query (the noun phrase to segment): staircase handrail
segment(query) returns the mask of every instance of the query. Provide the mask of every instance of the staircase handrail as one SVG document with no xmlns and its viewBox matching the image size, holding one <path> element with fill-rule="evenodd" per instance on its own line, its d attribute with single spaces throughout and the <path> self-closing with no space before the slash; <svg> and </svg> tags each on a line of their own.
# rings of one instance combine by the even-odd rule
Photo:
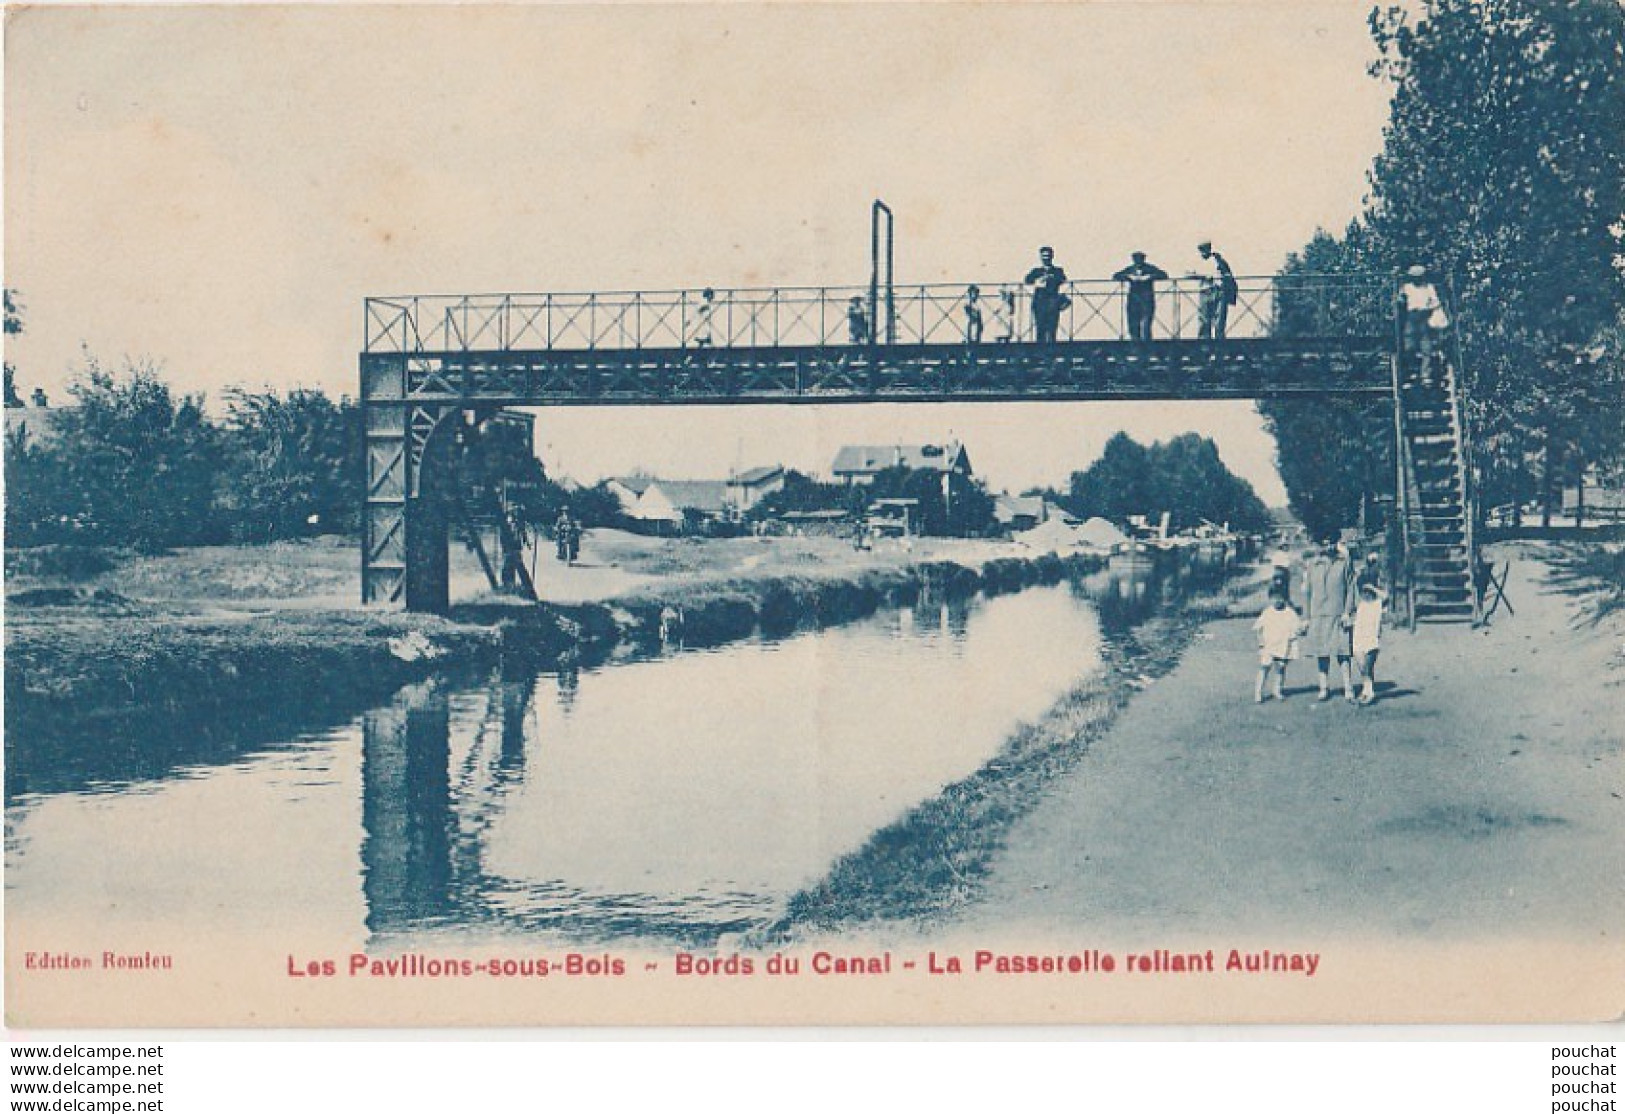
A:
<svg viewBox="0 0 1625 1114">
<path fill-rule="evenodd" d="M 1479 591 L 1478 558 L 1476 546 L 1477 492 L 1474 463 L 1475 458 L 1467 400 L 1466 370 L 1457 313 L 1459 302 L 1456 296 L 1454 276 L 1447 276 L 1451 305 L 1447 308 L 1453 353 L 1451 401 L 1457 425 L 1461 459 L 1461 490 L 1464 514 L 1464 534 L 1469 580 L 1469 596 L 1472 602 L 1474 627 L 1483 623 L 1482 599 Z"/>
<path fill-rule="evenodd" d="M 1413 473 L 1404 419 L 1404 402 L 1401 366 L 1403 359 L 1403 326 L 1401 313 L 1396 300 L 1395 323 L 1395 344 L 1391 367 L 1394 407 L 1396 494 L 1400 531 L 1400 552 L 1396 570 L 1404 583 L 1395 585 L 1396 590 L 1402 588 L 1406 602 L 1406 620 L 1408 629 L 1414 633 L 1416 626 L 1415 580 L 1411 569 L 1412 551 L 1410 539 L 1411 514 L 1410 483 Z"/>
</svg>

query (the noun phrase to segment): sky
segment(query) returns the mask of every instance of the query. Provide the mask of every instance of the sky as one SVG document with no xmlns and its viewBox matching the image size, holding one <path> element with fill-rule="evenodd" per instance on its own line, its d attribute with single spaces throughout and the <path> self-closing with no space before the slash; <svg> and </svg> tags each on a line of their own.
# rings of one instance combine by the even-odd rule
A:
<svg viewBox="0 0 1625 1114">
<path fill-rule="evenodd" d="M 1269 274 L 1319 227 L 1338 230 L 1357 214 L 1387 114 L 1387 88 L 1368 76 L 1367 2 L 1124 2 L 1071 4 L 695 4 L 660 6 L 34 8 L 8 12 L 5 48 L 5 285 L 21 292 L 27 331 L 6 344 L 24 393 L 40 384 L 56 399 L 88 350 L 105 364 L 150 359 L 183 391 L 305 386 L 354 395 L 366 295 L 865 283 L 870 201 L 883 197 L 897 214 L 899 283 L 1019 277 L 1045 242 L 1073 277 L 1107 276 L 1139 249 L 1176 274 L 1195 266 L 1194 243 L 1211 238 L 1240 274 Z M 536 440 L 550 472 L 587 482 L 639 468 L 673 478 L 719 477 L 732 468 L 774 463 L 825 473 L 839 444 L 962 441 L 993 489 L 1065 484 L 1119 428 L 1144 441 L 1200 430 L 1270 504 L 1285 502 L 1269 438 L 1249 403 L 979 404 L 556 410 L 541 412 Z"/>
</svg>

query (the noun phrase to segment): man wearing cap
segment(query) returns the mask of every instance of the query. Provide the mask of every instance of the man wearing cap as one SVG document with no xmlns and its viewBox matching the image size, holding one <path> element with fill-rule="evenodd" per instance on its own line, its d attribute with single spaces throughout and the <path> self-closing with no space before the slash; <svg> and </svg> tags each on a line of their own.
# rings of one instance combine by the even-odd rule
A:
<svg viewBox="0 0 1625 1114">
<path fill-rule="evenodd" d="M 1214 250 L 1210 241 L 1203 241 L 1197 245 L 1201 260 L 1196 275 L 1200 282 L 1198 311 L 1199 339 L 1223 340 L 1226 334 L 1228 310 L 1237 300 L 1238 288 L 1232 270 L 1223 256 Z"/>
<path fill-rule="evenodd" d="M 1156 265 L 1148 263 L 1144 251 L 1132 252 L 1132 264 L 1114 274 L 1114 280 L 1127 284 L 1126 309 L 1129 339 L 1138 342 L 1150 342 L 1155 314 L 1155 285 L 1157 281 L 1166 280 L 1169 276 Z"/>
<path fill-rule="evenodd" d="M 1427 268 L 1417 263 L 1408 268 L 1399 290 L 1398 297 L 1403 315 L 1403 342 L 1406 353 L 1414 354 L 1419 371 L 1427 369 L 1432 353 L 1435 316 L 1443 320 L 1443 307 L 1436 288 L 1427 276 Z"/>
<path fill-rule="evenodd" d="M 1044 246 L 1039 249 L 1040 264 L 1027 273 L 1023 282 L 1031 292 L 1032 306 L 1035 328 L 1035 339 L 1040 343 L 1055 343 L 1059 317 L 1067 302 L 1063 290 L 1068 278 L 1064 270 L 1054 263 L 1054 253 L 1052 247 Z"/>
</svg>

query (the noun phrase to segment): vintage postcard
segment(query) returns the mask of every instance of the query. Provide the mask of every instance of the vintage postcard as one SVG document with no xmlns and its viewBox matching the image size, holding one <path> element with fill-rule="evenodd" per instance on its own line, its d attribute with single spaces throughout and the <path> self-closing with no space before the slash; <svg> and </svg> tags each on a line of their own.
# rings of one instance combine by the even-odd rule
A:
<svg viewBox="0 0 1625 1114">
<path fill-rule="evenodd" d="M 1607 0 L 1254 3 L 121 6 L 11 6 L 5 20 L 5 1007 L 11 1027 L 1599 1021 L 1625 1006 L 1625 386 L 1620 214 L 1625 211 L 1625 10 Z"/>
</svg>

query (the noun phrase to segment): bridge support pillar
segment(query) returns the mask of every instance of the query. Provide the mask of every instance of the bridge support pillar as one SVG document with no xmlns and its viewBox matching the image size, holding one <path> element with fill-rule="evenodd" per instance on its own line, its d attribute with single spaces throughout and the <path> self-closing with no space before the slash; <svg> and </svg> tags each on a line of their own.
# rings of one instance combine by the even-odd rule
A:
<svg viewBox="0 0 1625 1114">
<path fill-rule="evenodd" d="M 450 507 L 446 500 L 435 495 L 421 494 L 406 501 L 404 516 L 405 544 L 404 597 L 405 610 L 443 615 L 449 611 L 450 601 L 449 569 Z"/>
<path fill-rule="evenodd" d="M 362 865 L 367 928 L 376 933 L 405 929 L 446 910 L 451 900 L 451 841 L 453 825 L 450 795 L 449 711 L 445 694 L 428 682 L 403 689 L 390 705 L 368 712 L 363 719 L 362 782 Z"/>
<path fill-rule="evenodd" d="M 361 407 L 366 449 L 366 491 L 362 525 L 362 602 L 367 605 L 404 606 L 409 610 L 444 614 L 449 608 L 449 531 L 455 485 L 451 472 L 454 464 L 457 420 L 463 408 L 448 401 L 425 405 L 410 398 L 413 375 L 407 358 L 390 354 L 365 354 L 361 364 Z"/>
</svg>

